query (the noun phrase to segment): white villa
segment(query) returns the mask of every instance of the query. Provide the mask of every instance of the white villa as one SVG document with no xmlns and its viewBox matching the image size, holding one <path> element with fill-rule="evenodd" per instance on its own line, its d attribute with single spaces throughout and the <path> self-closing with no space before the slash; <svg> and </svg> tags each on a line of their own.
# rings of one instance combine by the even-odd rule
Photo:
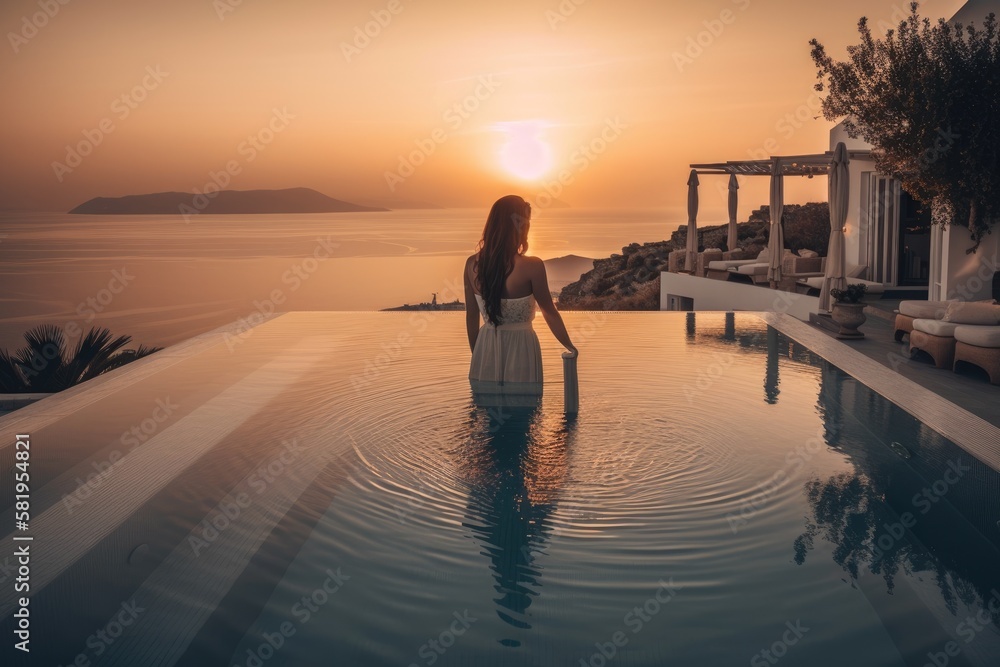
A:
<svg viewBox="0 0 1000 667">
<path fill-rule="evenodd" d="M 973 244 L 967 227 L 958 223 L 946 228 L 931 223 L 928 207 L 921 208 L 894 178 L 877 172 L 870 154 L 871 146 L 860 140 L 849 138 L 841 123 L 830 130 L 829 151 L 806 156 L 773 156 L 769 159 L 691 165 L 693 172 L 707 177 L 756 176 L 812 176 L 828 174 L 837 144 L 844 143 L 849 157 L 849 193 L 844 235 L 845 262 L 849 276 L 881 285 L 888 296 L 938 300 L 957 298 L 970 301 L 997 298 L 1000 287 L 1000 227 L 985 238 L 976 253 L 966 253 Z M 820 310 L 818 298 L 797 290 L 776 299 L 774 292 L 754 285 L 706 279 L 690 265 L 685 272 L 663 272 L 661 280 L 661 309 L 726 310 L 783 310 L 803 319 Z M 950 20 L 978 24 L 992 11 L 1000 17 L 1000 0 L 969 0 Z M 777 203 L 772 185 L 772 210 L 779 204 L 782 190 L 779 184 Z M 731 210 L 731 227 L 736 223 Z M 695 190 L 699 179 L 693 178 Z"/>
</svg>

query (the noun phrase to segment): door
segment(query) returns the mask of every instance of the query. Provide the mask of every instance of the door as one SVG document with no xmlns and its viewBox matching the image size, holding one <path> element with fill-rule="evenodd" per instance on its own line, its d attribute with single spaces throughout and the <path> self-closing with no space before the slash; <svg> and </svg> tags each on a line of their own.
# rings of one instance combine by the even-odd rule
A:
<svg viewBox="0 0 1000 667">
<path fill-rule="evenodd" d="M 901 286 L 929 287 L 932 227 L 930 207 L 923 205 L 906 192 L 901 190 L 899 201 L 899 219 L 897 279 L 896 285 Z"/>
<path fill-rule="evenodd" d="M 899 208 L 900 192 L 899 181 L 876 173 L 870 173 L 867 191 L 868 230 L 868 266 L 865 278 L 872 281 L 895 286 L 898 265 L 899 221 Z"/>
</svg>

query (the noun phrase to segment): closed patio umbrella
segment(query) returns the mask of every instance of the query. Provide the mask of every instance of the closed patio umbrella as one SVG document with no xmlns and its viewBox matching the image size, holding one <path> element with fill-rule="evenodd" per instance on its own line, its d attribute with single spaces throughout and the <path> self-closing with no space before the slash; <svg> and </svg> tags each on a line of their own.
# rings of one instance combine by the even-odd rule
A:
<svg viewBox="0 0 1000 667">
<path fill-rule="evenodd" d="M 849 197 L 849 158 L 845 144 L 841 141 L 836 147 L 829 171 L 829 203 L 831 230 L 825 276 L 820 296 L 819 310 L 828 311 L 832 308 L 831 290 L 846 288 L 846 268 L 844 227 L 846 220 Z"/>
<path fill-rule="evenodd" d="M 780 160 L 774 160 L 772 167 L 770 195 L 770 213 L 771 219 L 768 245 L 770 256 L 767 277 L 774 289 L 782 278 L 782 262 L 784 254 L 784 245 L 783 228 L 781 222 L 783 211 L 783 174 Z"/>
<path fill-rule="evenodd" d="M 696 170 L 691 169 L 690 176 L 688 182 L 688 217 L 685 271 L 693 275 L 695 272 L 695 266 L 697 258 L 698 245 L 697 232 L 697 216 L 699 204 L 699 197 L 698 192 L 699 180 Z"/>
<path fill-rule="evenodd" d="M 731 251 L 735 250 L 738 246 L 737 214 L 738 208 L 738 193 L 739 185 L 735 174 L 731 174 L 729 184 L 728 204 L 729 220 L 727 245 L 727 249 Z"/>
</svg>

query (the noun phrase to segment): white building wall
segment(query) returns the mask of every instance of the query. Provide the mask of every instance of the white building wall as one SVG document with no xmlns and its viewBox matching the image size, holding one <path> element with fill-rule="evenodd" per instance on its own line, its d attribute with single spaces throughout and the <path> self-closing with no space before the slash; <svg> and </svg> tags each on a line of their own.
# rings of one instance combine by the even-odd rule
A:
<svg viewBox="0 0 1000 667">
<path fill-rule="evenodd" d="M 993 232 L 985 238 L 976 252 L 971 254 L 966 252 L 973 244 L 968 229 L 962 225 L 953 224 L 945 231 L 943 247 L 944 261 L 942 267 L 942 290 L 944 297 L 949 299 L 956 298 L 969 301 L 973 301 L 993 298 L 992 289 L 993 274 L 1000 269 L 1000 228 L 995 228 Z"/>
<path fill-rule="evenodd" d="M 851 138 L 844 128 L 843 121 L 830 130 L 830 151 L 834 150 L 839 142 L 844 142 L 848 150 L 871 150 L 872 146 L 859 138 Z"/>
</svg>

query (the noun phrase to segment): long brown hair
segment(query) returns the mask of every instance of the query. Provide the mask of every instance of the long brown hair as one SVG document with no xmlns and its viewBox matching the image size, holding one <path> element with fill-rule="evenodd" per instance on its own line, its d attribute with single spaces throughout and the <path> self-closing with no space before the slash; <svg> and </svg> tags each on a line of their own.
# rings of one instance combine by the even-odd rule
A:
<svg viewBox="0 0 1000 667">
<path fill-rule="evenodd" d="M 497 325 L 501 324 L 501 299 L 506 280 L 513 270 L 515 257 L 524 254 L 529 247 L 523 230 L 530 220 L 531 212 L 530 204 L 517 195 L 508 195 L 497 200 L 492 207 L 487 219 L 481 240 L 477 250 L 476 267 L 476 285 L 484 301 L 486 316 L 490 323 Z"/>
</svg>

